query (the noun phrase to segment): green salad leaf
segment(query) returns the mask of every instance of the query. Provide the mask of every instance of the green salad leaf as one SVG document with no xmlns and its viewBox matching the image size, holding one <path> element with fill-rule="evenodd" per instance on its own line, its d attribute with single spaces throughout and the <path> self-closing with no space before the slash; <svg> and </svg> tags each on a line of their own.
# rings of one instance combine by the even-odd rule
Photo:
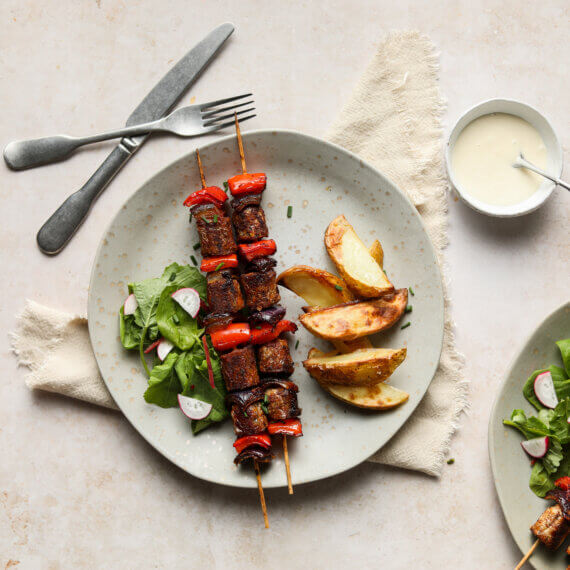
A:
<svg viewBox="0 0 570 570">
<path fill-rule="evenodd" d="M 198 327 L 196 319 L 191 317 L 170 295 L 180 288 L 175 285 L 164 288 L 160 296 L 157 307 L 156 314 L 158 329 L 161 335 L 170 341 L 181 350 L 189 350 L 198 340 L 203 331 Z"/>
<path fill-rule="evenodd" d="M 197 290 L 202 299 L 206 299 L 206 280 L 196 267 L 184 266 L 174 263 L 166 268 L 161 276 L 129 284 L 128 289 L 137 299 L 138 307 L 133 315 L 125 315 L 122 306 L 119 311 L 120 340 L 126 349 L 138 349 L 142 363 L 149 377 L 144 397 L 147 403 L 165 408 L 178 406 L 178 393 L 212 404 L 212 410 L 206 419 L 192 421 L 191 427 L 194 434 L 198 433 L 214 423 L 224 421 L 229 415 L 225 405 L 226 391 L 222 376 L 219 357 L 209 341 L 208 348 L 214 379 L 215 389 L 210 386 L 207 361 L 202 340 L 204 332 L 198 325 L 197 320 L 193 318 L 172 299 L 171 294 L 180 288 L 191 287 Z M 144 354 L 145 348 L 162 336 L 176 346 L 161 363 L 156 357 L 153 366 L 150 370 Z"/>
<path fill-rule="evenodd" d="M 570 376 L 570 338 L 558 341 L 556 343 L 561 352 L 562 359 L 564 364 L 565 371 L 567 376 Z"/>
<path fill-rule="evenodd" d="M 523 391 L 524 396 L 534 407 L 538 412 L 536 416 L 528 416 L 523 409 L 515 409 L 512 413 L 510 419 L 502 421 L 506 425 L 518 429 L 526 439 L 532 439 L 538 437 L 549 437 L 549 445 L 546 455 L 539 459 L 534 460 L 529 483 L 530 488 L 536 495 L 543 497 L 555 486 L 555 482 L 558 478 L 570 475 L 570 425 L 567 421 L 570 417 L 570 381 L 567 370 L 567 360 L 570 356 L 570 339 L 556 342 L 560 349 L 565 368 L 553 365 L 545 369 L 535 371 L 524 384 Z M 559 402 L 555 409 L 545 408 L 536 397 L 534 390 L 534 381 L 537 375 L 548 370 L 552 376 L 554 386 Z"/>
</svg>

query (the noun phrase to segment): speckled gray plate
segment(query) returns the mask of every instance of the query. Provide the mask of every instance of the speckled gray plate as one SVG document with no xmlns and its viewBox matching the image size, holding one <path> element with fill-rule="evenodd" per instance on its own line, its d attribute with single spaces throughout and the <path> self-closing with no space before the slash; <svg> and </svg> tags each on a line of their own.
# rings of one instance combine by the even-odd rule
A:
<svg viewBox="0 0 570 570">
<path fill-rule="evenodd" d="M 534 495 L 529 488 L 530 468 L 529 459 L 520 447 L 521 437 L 517 431 L 503 425 L 502 420 L 510 417 L 512 410 L 516 408 L 522 409 L 529 413 L 535 414 L 536 410 L 527 402 L 522 393 L 523 385 L 534 370 L 544 368 L 551 364 L 561 365 L 560 351 L 554 343 L 558 340 L 570 337 L 570 303 L 566 303 L 545 319 L 532 334 L 512 363 L 503 382 L 491 413 L 489 427 L 489 451 L 495 486 L 505 518 L 515 541 L 523 553 L 526 553 L 535 540 L 529 528 L 550 503 Z M 558 569 L 566 566 L 565 549 L 561 548 L 558 552 L 553 553 L 542 547 L 535 551 L 529 562 L 537 569 Z"/>
<path fill-rule="evenodd" d="M 411 415 L 424 394 L 438 365 L 443 335 L 443 301 L 441 277 L 430 241 L 414 207 L 388 179 L 352 154 L 332 144 L 291 131 L 255 131 L 243 135 L 249 171 L 266 171 L 269 183 L 263 200 L 271 235 L 278 241 L 278 270 L 302 263 L 333 270 L 322 242 L 327 223 L 343 212 L 367 244 L 377 237 L 384 245 L 387 274 L 398 287 L 414 287 L 413 312 L 408 316 L 413 325 L 401 331 L 399 325 L 379 337 L 375 344 L 390 347 L 408 346 L 408 356 L 389 381 L 410 393 L 410 401 L 391 412 L 369 413 L 344 405 L 324 393 L 300 365 L 311 346 L 323 346 L 301 327 L 297 335 L 300 342 L 293 354 L 297 367 L 294 378 L 299 385 L 305 436 L 290 443 L 293 481 L 297 484 L 332 476 L 359 464 L 385 444 Z M 131 423 L 150 444 L 181 468 L 198 477 L 219 483 L 241 487 L 256 486 L 250 470 L 233 467 L 233 438 L 231 422 L 210 429 L 195 437 L 191 435 L 189 423 L 178 409 L 163 409 L 146 404 L 142 396 L 147 382 L 136 353 L 124 351 L 119 341 L 117 312 L 126 295 L 127 283 L 160 274 L 170 262 L 188 263 L 197 235 L 194 224 L 188 224 L 188 211 L 182 205 L 183 199 L 200 185 L 193 152 L 158 173 L 140 188 L 121 208 L 102 239 L 93 268 L 89 298 L 89 330 L 98 365 L 111 394 Z M 208 183 L 218 185 L 240 170 L 235 137 L 229 136 L 200 149 Z M 264 487 L 271 488 L 287 484 L 280 452 L 263 474 Z M 302 301 L 288 291 L 282 290 L 282 301 L 292 319 L 301 313 Z M 293 206 L 292 219 L 286 216 L 288 204 Z"/>
</svg>

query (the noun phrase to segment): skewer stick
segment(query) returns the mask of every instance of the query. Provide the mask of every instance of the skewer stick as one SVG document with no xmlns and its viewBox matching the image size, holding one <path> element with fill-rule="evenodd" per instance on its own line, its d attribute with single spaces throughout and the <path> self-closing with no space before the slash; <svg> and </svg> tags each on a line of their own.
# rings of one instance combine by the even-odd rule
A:
<svg viewBox="0 0 570 570">
<path fill-rule="evenodd" d="M 200 175 L 202 186 L 202 188 L 206 188 L 206 182 L 202 164 L 200 156 L 198 149 L 196 149 L 196 156 Z"/>
<path fill-rule="evenodd" d="M 235 118 L 236 132 L 238 144 L 239 152 L 243 174 L 247 174 L 246 166 L 245 157 L 242 138 L 238 120 L 237 113 L 235 113 Z"/>
<path fill-rule="evenodd" d="M 287 442 L 287 436 L 283 435 L 282 439 L 283 445 L 284 458 L 285 462 L 287 478 L 288 486 L 288 491 L 291 496 L 294 493 L 293 490 L 291 475 L 289 458 Z"/>
<path fill-rule="evenodd" d="M 531 556 L 536 548 L 537 548 L 541 540 L 537 539 L 533 545 L 530 548 L 515 568 L 515 570 L 519 570 Z"/>
<path fill-rule="evenodd" d="M 262 485 L 259 466 L 257 460 L 254 460 L 254 465 L 258 487 L 260 498 L 261 506 L 264 518 L 265 528 L 269 528 L 268 516 L 267 511 L 265 499 L 264 492 Z"/>
</svg>

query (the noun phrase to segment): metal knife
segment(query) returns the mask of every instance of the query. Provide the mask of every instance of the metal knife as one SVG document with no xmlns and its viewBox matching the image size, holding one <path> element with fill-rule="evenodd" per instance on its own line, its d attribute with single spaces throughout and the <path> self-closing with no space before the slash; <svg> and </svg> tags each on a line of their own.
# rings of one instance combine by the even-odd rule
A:
<svg viewBox="0 0 570 570">
<path fill-rule="evenodd" d="M 123 166 L 145 142 L 149 135 L 123 138 L 83 187 L 67 198 L 51 217 L 47 220 L 37 234 L 37 244 L 42 252 L 49 255 L 55 255 L 64 248 L 86 217 L 92 204 Z M 216 54 L 235 28 L 231 23 L 225 23 L 214 30 L 190 51 L 170 70 L 148 94 L 129 117 L 126 124 L 128 126 L 159 119 L 167 114 L 171 110 Z"/>
</svg>

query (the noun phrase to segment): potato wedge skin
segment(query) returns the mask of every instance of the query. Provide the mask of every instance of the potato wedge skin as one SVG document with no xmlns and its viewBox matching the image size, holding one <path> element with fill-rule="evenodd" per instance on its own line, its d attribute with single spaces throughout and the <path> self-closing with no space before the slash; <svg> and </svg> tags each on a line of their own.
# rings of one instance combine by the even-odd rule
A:
<svg viewBox="0 0 570 570">
<path fill-rule="evenodd" d="M 283 271 L 277 278 L 277 283 L 289 289 L 296 294 L 301 297 L 311 306 L 326 307 L 347 302 L 354 300 L 354 296 L 342 279 L 324 270 L 304 265 L 297 265 Z"/>
<path fill-rule="evenodd" d="M 387 278 L 381 267 L 371 255 L 368 250 L 344 216 L 340 215 L 330 223 L 325 233 L 325 245 L 330 258 L 336 266 L 339 273 L 348 286 L 358 297 L 375 298 L 394 290 L 394 287 Z M 357 271 L 362 271 L 362 268 L 369 268 L 365 279 L 363 273 L 359 275 Z M 348 250 L 350 254 L 349 258 L 345 257 L 348 242 L 352 245 Z"/>
<path fill-rule="evenodd" d="M 385 383 L 379 383 L 373 386 L 358 387 L 350 386 L 344 386 L 336 384 L 329 384 L 317 380 L 320 386 L 329 394 L 343 402 L 360 408 L 372 410 L 387 410 L 392 409 L 406 402 L 409 398 L 409 394 L 404 391 Z"/>
<path fill-rule="evenodd" d="M 380 242 L 376 238 L 369 249 L 369 253 L 375 260 L 381 268 L 383 268 L 384 254 L 382 246 Z"/>
<path fill-rule="evenodd" d="M 399 289 L 378 299 L 349 303 L 321 309 L 304 314 L 300 316 L 300 321 L 312 334 L 328 340 L 352 340 L 373 334 L 386 329 L 395 324 L 402 315 L 407 304 L 408 294 L 407 289 Z"/>
<path fill-rule="evenodd" d="M 406 349 L 372 349 L 360 349 L 345 355 L 340 355 L 310 358 L 304 361 L 303 365 L 312 377 L 322 382 L 353 386 L 371 386 L 388 379 L 394 371 L 404 360 L 406 356 Z"/>
</svg>

